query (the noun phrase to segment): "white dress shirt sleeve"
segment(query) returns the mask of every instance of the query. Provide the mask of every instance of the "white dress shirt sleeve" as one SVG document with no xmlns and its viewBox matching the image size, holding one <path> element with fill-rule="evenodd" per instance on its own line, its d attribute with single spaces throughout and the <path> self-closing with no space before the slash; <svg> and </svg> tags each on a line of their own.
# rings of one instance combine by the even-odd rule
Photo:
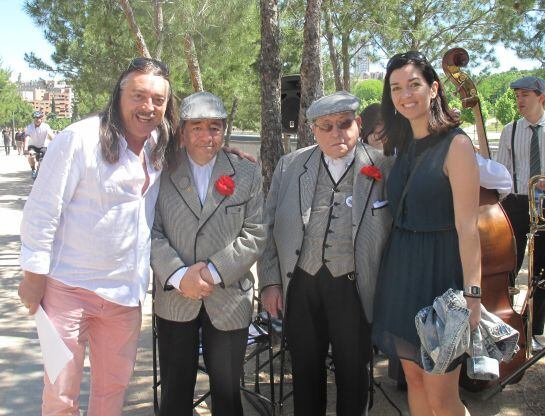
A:
<svg viewBox="0 0 545 416">
<path fill-rule="evenodd" d="M 180 291 L 180 283 L 184 277 L 189 267 L 182 267 L 174 273 L 168 281 L 168 285 L 171 286 Z M 221 283 L 221 278 L 216 268 L 212 263 L 208 263 L 208 268 L 212 276 L 215 285 Z"/>
<path fill-rule="evenodd" d="M 513 124 L 504 127 L 501 133 L 499 143 L 496 161 L 500 163 L 506 167 L 508 171 L 512 173 L 512 166 L 511 155 L 510 151 L 511 145 L 510 141 L 512 132 Z"/>
<path fill-rule="evenodd" d="M 180 283 L 183 278 L 185 275 L 188 269 L 188 267 L 183 267 L 179 269 L 170 277 L 168 281 L 168 285 L 173 287 L 179 291 L 180 291 Z"/>
<path fill-rule="evenodd" d="M 480 185 L 487 189 L 495 189 L 502 195 L 510 193 L 512 185 L 512 179 L 510 174 L 506 167 L 502 164 L 489 159 L 485 159 L 480 155 L 476 153 L 480 176 Z"/>
<path fill-rule="evenodd" d="M 52 246 L 64 207 L 70 202 L 78 184 L 84 164 L 80 140 L 70 131 L 65 130 L 52 142 L 40 167 L 40 173 L 35 182 L 24 208 L 21 226 L 21 250 L 20 263 L 23 270 L 39 274 L 49 274 L 51 264 Z"/>
<path fill-rule="evenodd" d="M 211 274 L 215 285 L 219 284 L 222 281 L 220 276 L 216 268 L 213 263 L 208 263 L 208 265 L 207 266 Z"/>
</svg>

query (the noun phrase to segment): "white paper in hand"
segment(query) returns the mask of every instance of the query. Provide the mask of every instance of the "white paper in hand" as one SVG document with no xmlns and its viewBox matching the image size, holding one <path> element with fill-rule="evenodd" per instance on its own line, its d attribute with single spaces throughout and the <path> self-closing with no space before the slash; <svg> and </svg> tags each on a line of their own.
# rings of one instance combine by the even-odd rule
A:
<svg viewBox="0 0 545 416">
<path fill-rule="evenodd" d="M 54 384 L 59 374 L 66 365 L 73 357 L 72 353 L 65 344 L 40 304 L 35 315 L 37 330 L 42 351 L 45 370 L 51 383 Z"/>
</svg>

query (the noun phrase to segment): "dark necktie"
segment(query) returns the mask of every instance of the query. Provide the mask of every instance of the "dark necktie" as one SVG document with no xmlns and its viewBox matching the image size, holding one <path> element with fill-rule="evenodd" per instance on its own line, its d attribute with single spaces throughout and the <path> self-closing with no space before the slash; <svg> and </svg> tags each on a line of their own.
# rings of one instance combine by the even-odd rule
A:
<svg viewBox="0 0 545 416">
<path fill-rule="evenodd" d="M 530 178 L 541 173 L 540 155 L 538 138 L 540 125 L 530 125 L 531 131 L 532 129 L 532 134 L 530 146 Z"/>
</svg>

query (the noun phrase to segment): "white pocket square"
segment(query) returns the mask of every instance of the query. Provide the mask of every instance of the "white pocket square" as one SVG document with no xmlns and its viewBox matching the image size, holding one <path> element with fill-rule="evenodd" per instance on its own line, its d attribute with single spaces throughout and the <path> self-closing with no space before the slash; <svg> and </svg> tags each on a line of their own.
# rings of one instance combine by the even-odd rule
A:
<svg viewBox="0 0 545 416">
<path fill-rule="evenodd" d="M 387 206 L 388 204 L 388 200 L 384 200 L 382 201 L 378 200 L 374 202 L 372 208 L 375 209 L 381 208 Z"/>
</svg>

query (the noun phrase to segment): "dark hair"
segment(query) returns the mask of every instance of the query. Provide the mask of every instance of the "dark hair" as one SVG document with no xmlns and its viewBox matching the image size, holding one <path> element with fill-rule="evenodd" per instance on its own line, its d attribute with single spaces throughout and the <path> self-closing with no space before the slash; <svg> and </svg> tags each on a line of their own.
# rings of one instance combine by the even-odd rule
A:
<svg viewBox="0 0 545 416">
<path fill-rule="evenodd" d="M 179 142 L 180 138 L 183 133 L 184 126 L 186 121 L 195 121 L 198 119 L 192 120 L 185 120 L 181 119 L 183 120 L 179 120 L 176 130 L 175 130 L 173 139 L 168 143 L 166 151 L 166 165 L 168 171 L 172 171 L 177 168 L 178 164 L 178 151 L 180 147 L 180 143 Z M 224 133 L 227 126 L 227 119 L 217 119 L 217 121 L 221 121 L 223 125 Z"/>
<path fill-rule="evenodd" d="M 155 169 L 161 169 L 164 163 L 166 147 L 175 129 L 176 118 L 175 115 L 175 106 L 169 79 L 169 71 L 166 65 L 159 61 L 148 58 L 140 57 L 132 60 L 127 68 L 120 76 L 115 86 L 111 97 L 107 106 L 100 115 L 101 119 L 100 126 L 100 142 L 102 155 L 106 161 L 112 164 L 119 160 L 119 137 L 124 134 L 124 128 L 121 116 L 120 102 L 123 85 L 130 74 L 134 72 L 139 72 L 163 77 L 169 84 L 167 105 L 163 119 L 158 127 L 158 135 L 157 142 L 152 151 L 151 157 L 152 163 Z"/>
<path fill-rule="evenodd" d="M 373 133 L 376 127 L 383 122 L 381 112 L 381 107 L 380 103 L 372 103 L 365 108 L 360 114 L 362 125 L 360 136 L 363 143 L 368 143 L 368 136 Z"/>
<path fill-rule="evenodd" d="M 385 128 L 383 137 L 386 137 L 384 148 L 384 154 L 389 155 L 394 154 L 396 150 L 401 153 L 405 150 L 409 142 L 413 137 L 412 130 L 409 121 L 396 110 L 391 97 L 390 78 L 393 71 L 412 63 L 418 69 L 429 86 L 435 81 L 438 83 L 438 89 L 436 97 L 431 100 L 430 117 L 428 129 L 431 134 L 440 134 L 460 125 L 461 123 L 459 116 L 449 108 L 442 84 L 436 72 L 422 53 L 411 51 L 402 54 L 396 54 L 389 60 L 385 77 L 382 99 L 382 116 Z"/>
</svg>

